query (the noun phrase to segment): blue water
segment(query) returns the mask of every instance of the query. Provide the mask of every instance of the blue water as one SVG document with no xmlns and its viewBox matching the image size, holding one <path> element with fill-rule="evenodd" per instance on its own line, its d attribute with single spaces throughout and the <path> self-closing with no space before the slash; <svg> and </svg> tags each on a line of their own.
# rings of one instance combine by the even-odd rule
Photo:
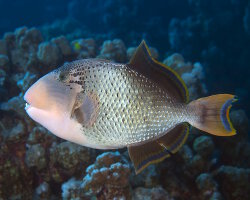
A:
<svg viewBox="0 0 250 200">
<path fill-rule="evenodd" d="M 246 177 L 250 177 L 249 164 L 250 153 L 248 119 L 250 108 L 249 104 L 250 100 L 250 4 L 249 0 L 160 0 L 156 1 L 148 0 L 47 0 L 40 1 L 26 0 L 15 0 L 11 1 L 0 0 L 0 42 L 5 41 L 8 47 L 5 51 L 0 48 L 0 62 L 7 62 L 1 67 L 0 76 L 0 178 L 3 169 L 12 169 L 17 178 L 12 177 L 9 185 L 4 183 L 9 175 L 5 174 L 0 182 L 4 185 L 5 191 L 0 187 L 0 198 L 6 199 L 11 194 L 13 183 L 17 182 L 16 188 L 22 188 L 22 177 L 27 176 L 29 181 L 26 192 L 33 194 L 40 183 L 47 182 L 41 187 L 48 187 L 57 198 L 63 183 L 75 176 L 79 179 L 84 177 L 86 165 L 80 170 L 79 164 L 71 171 L 67 169 L 68 163 L 62 166 L 58 160 L 51 164 L 51 158 L 47 158 L 50 151 L 56 151 L 52 146 L 52 141 L 60 144 L 61 140 L 42 137 L 33 143 L 28 140 L 30 134 L 35 133 L 34 129 L 37 125 L 27 119 L 27 116 L 22 113 L 23 106 L 21 98 L 27 87 L 42 75 L 67 61 L 79 58 L 79 53 L 76 46 L 71 42 L 78 39 L 92 38 L 95 42 L 94 52 L 90 53 L 92 46 L 88 44 L 81 49 L 81 53 L 87 51 L 89 57 L 95 57 L 99 55 L 104 41 L 117 38 L 122 40 L 126 47 L 136 47 L 144 39 L 151 46 L 157 49 L 159 55 L 158 60 L 162 61 L 173 53 L 178 53 L 182 55 L 186 62 L 200 62 L 204 75 L 202 82 L 206 88 L 206 95 L 221 93 L 228 93 L 237 95 L 239 100 L 233 107 L 236 126 L 239 130 L 236 139 L 213 138 L 213 145 L 209 146 L 206 139 L 202 147 L 207 145 L 213 149 L 211 156 L 205 163 L 203 167 L 194 165 L 189 175 L 180 173 L 185 167 L 177 169 L 175 180 L 179 185 L 181 181 L 191 194 L 198 195 L 196 199 L 205 199 L 201 189 L 187 186 L 189 182 L 198 182 L 202 186 L 204 176 L 214 184 L 208 177 L 201 174 L 213 172 L 213 167 L 227 165 L 238 169 L 224 168 L 214 178 L 216 183 L 213 189 L 221 194 L 224 199 L 235 199 L 234 194 L 221 179 L 225 178 L 229 183 L 236 184 L 240 183 L 240 179 L 231 180 L 228 174 L 240 177 L 241 173 Z M 36 58 L 38 45 L 43 42 L 50 41 L 63 35 L 74 50 L 67 55 L 60 55 L 54 60 L 47 61 Z M 151 169 L 146 176 L 154 179 L 170 193 L 177 188 L 167 187 L 170 183 L 156 175 L 160 170 L 162 176 L 168 176 L 167 172 L 162 169 L 166 167 L 175 170 L 172 164 L 177 162 L 182 166 L 190 166 L 178 158 L 162 165 L 157 170 Z M 34 153 L 38 148 L 44 153 L 46 162 L 41 164 L 44 168 L 40 169 L 36 164 L 27 166 L 27 150 L 35 144 L 42 145 L 34 147 Z M 29 39 L 27 44 L 21 51 L 17 28 L 25 26 L 28 30 L 33 27 L 39 32 L 35 39 Z M 191 161 L 198 154 L 194 148 L 195 134 L 187 143 L 191 151 L 190 156 Z M 134 188 L 139 186 L 146 187 L 145 180 L 139 178 L 129 185 Z M 244 193 L 238 199 L 244 199 L 250 190 L 243 180 Z M 16 189 L 14 199 L 26 199 L 24 195 Z M 54 172 L 59 168 L 58 179 L 43 174 Z M 93 164 L 99 151 L 89 159 L 88 165 Z M 128 62 L 125 55 L 113 59 Z M 10 166 L 5 166 L 7 160 L 10 160 Z M 18 172 L 18 166 L 25 166 Z M 45 62 L 53 64 L 48 67 Z M 198 92 L 198 96 L 205 93 Z M 237 168 L 244 168 L 243 172 Z M 206 165 L 212 166 L 209 170 Z M 151 183 L 150 187 L 157 186 Z M 198 164 L 203 163 L 196 160 Z M 20 37 L 24 36 L 20 32 Z M 47 134 L 46 130 L 41 130 Z M 183 181 L 180 177 L 184 176 Z"/>
</svg>

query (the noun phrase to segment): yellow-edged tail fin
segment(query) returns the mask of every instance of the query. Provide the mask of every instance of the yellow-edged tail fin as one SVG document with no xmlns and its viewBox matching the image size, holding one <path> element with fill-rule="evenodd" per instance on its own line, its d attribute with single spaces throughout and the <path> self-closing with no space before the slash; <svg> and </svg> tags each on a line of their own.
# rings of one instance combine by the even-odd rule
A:
<svg viewBox="0 0 250 200">
<path fill-rule="evenodd" d="M 214 135 L 221 136 L 231 136 L 236 134 L 236 130 L 234 129 L 229 117 L 229 112 L 231 108 L 233 102 L 237 100 L 235 96 L 230 94 L 217 94 L 219 95 L 214 95 L 203 98 L 193 101 L 188 104 L 188 108 L 190 109 L 190 114 L 191 112 L 194 116 L 195 117 L 190 117 L 190 119 L 189 123 L 193 126 L 199 129 Z"/>
</svg>

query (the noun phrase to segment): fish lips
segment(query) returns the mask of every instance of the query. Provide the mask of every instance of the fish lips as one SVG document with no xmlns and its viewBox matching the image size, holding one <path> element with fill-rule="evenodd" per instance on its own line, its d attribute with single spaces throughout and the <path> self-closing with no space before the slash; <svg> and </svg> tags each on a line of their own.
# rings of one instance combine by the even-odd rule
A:
<svg viewBox="0 0 250 200">
<path fill-rule="evenodd" d="M 26 112 L 31 106 L 31 105 L 26 102 L 25 107 Z"/>
<path fill-rule="evenodd" d="M 28 92 L 29 94 L 29 89 L 28 89 L 25 94 L 23 98 L 25 102 L 25 108 L 24 108 L 26 111 L 27 113 L 28 109 L 30 109 L 32 107 L 30 102 L 29 100 L 29 96 Z"/>
</svg>

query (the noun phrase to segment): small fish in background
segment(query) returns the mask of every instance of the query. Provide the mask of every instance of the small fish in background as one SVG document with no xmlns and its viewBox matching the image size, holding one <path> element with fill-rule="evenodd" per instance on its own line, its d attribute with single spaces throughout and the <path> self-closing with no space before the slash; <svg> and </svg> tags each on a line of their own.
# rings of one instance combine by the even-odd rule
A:
<svg viewBox="0 0 250 200">
<path fill-rule="evenodd" d="M 62 138 L 81 145 L 98 149 L 114 149 L 127 147 L 136 172 L 140 172 L 150 164 L 159 162 L 177 152 L 187 139 L 189 132 L 189 124 L 208 133 L 219 136 L 231 136 L 237 134 L 228 117 L 232 102 L 236 100 L 234 95 L 228 94 L 220 94 L 198 99 L 189 103 L 187 87 L 175 71 L 152 58 L 145 42 L 143 40 L 128 64 L 120 64 L 105 60 L 97 59 L 87 59 L 66 63 L 61 67 L 40 78 L 35 84 L 31 86 L 25 94 L 24 98 L 27 103 L 25 108 L 28 115 L 34 120 L 42 125 L 54 134 Z"/>
</svg>

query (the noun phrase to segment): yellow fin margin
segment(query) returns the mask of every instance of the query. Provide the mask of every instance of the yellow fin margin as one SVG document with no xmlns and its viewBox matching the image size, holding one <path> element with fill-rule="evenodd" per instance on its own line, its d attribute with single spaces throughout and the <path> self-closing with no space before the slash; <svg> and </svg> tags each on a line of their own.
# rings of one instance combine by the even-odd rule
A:
<svg viewBox="0 0 250 200">
<path fill-rule="evenodd" d="M 146 49 L 152 60 L 154 62 L 168 70 L 172 72 L 177 78 L 181 83 L 185 91 L 185 103 L 188 103 L 189 101 L 189 92 L 185 83 L 178 73 L 171 68 L 153 58 L 148 46 L 147 45 L 145 41 L 146 40 L 142 40 L 142 42 L 140 43 L 145 44 L 143 45 L 147 48 Z M 180 86 L 179 89 L 182 89 Z"/>
<path fill-rule="evenodd" d="M 147 167 L 152 164 L 154 164 L 162 161 L 178 151 L 185 142 L 188 136 L 189 132 L 189 126 L 187 123 L 183 123 L 178 125 L 170 131 L 160 138 L 150 142 L 143 144 L 139 146 L 129 146 L 128 149 L 130 157 L 134 165 L 135 170 L 137 174 L 144 170 Z"/>
</svg>

